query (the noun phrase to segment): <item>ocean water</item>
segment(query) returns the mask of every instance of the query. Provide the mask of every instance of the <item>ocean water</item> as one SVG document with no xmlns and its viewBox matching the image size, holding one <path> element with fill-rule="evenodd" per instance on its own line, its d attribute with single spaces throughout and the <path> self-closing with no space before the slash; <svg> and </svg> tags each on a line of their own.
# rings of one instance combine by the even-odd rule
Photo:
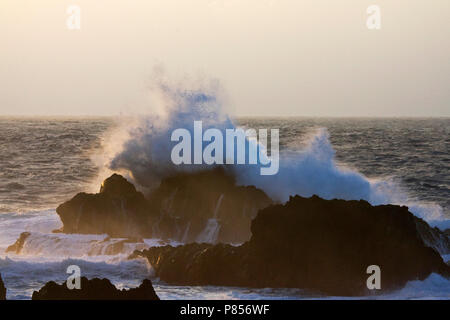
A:
<svg viewBox="0 0 450 320">
<path fill-rule="evenodd" d="M 107 177 L 95 158 L 101 153 L 109 136 L 119 125 L 115 118 L 0 118 L 0 270 L 8 290 L 8 299 L 26 299 L 49 280 L 61 281 L 67 280 L 66 267 L 74 264 L 80 266 L 83 276 L 108 278 L 119 287 L 134 287 L 147 277 L 152 277 L 152 268 L 144 259 L 126 260 L 133 250 L 162 244 L 158 239 L 148 239 L 137 247 L 131 245 L 119 254 L 108 254 L 108 246 L 117 241 L 104 235 L 68 235 L 51 233 L 62 225 L 55 211 L 56 207 L 80 191 L 94 191 L 99 188 L 98 181 Z M 255 128 L 280 128 L 281 164 L 286 158 L 285 165 L 281 165 L 277 190 L 273 190 L 262 181 L 247 177 L 242 183 L 252 182 L 273 196 L 277 196 L 282 184 L 284 188 L 282 198 L 296 192 L 306 196 L 316 193 L 323 197 L 366 198 L 373 203 L 395 203 L 408 205 L 415 214 L 442 228 L 448 227 L 450 219 L 450 119 L 318 119 L 305 118 L 283 119 L 279 118 L 255 119 L 244 118 L 234 121 L 239 126 Z M 162 299 L 295 299 L 328 298 L 298 290 L 168 286 L 154 278 L 155 290 Z M 414 299 L 431 298 L 450 299 L 450 282 L 435 274 L 423 281 L 412 281 L 403 289 L 385 296 L 364 298 Z M 24 230 L 33 233 L 21 254 L 5 254 L 5 249 L 15 241 Z"/>
</svg>

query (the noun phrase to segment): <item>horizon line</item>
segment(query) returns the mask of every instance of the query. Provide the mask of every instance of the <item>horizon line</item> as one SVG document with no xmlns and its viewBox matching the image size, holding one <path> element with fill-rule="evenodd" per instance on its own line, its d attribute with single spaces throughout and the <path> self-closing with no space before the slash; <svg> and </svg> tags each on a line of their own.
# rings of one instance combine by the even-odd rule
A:
<svg viewBox="0 0 450 320">
<path fill-rule="evenodd" d="M 352 119 L 369 119 L 367 118 L 374 119 L 437 119 L 450 118 L 450 115 L 445 115 L 415 116 L 407 115 L 409 116 L 399 115 L 376 116 L 370 115 L 338 115 L 340 116 L 332 115 L 329 116 L 325 115 L 232 115 L 231 118 L 281 118 L 285 119 L 292 118 L 311 118 Z M 98 114 L 50 114 L 46 115 L 42 114 L 0 114 L 0 118 L 106 118 L 129 117 L 139 117 L 149 115 L 144 113 L 138 114 L 114 114 L 110 115 Z"/>
</svg>

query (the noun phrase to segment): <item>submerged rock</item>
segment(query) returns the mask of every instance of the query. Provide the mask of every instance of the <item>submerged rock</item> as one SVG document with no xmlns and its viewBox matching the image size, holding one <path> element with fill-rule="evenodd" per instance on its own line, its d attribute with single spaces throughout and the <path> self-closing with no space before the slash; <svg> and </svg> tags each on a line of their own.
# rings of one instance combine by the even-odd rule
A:
<svg viewBox="0 0 450 320">
<path fill-rule="evenodd" d="M 134 254 L 146 257 L 155 270 L 155 275 L 165 282 L 183 285 L 206 285 L 285 288 L 300 288 L 330 295 L 351 296 L 378 293 L 401 288 L 410 280 L 423 280 L 432 273 L 438 273 L 446 277 L 450 277 L 450 270 L 436 250 L 427 246 L 416 226 L 417 218 L 410 213 L 407 208 L 393 205 L 372 206 L 365 201 L 324 200 L 316 196 L 306 199 L 295 195 L 284 205 L 273 205 L 261 210 L 251 224 L 252 237 L 249 241 L 238 247 L 227 245 L 190 244 L 176 247 L 168 246 L 151 248 Z M 366 282 L 370 275 L 365 272 L 370 265 L 378 265 L 381 269 L 381 290 L 367 290 Z M 428 225 L 423 221 L 422 228 Z"/>
<path fill-rule="evenodd" d="M 144 248 L 148 248 L 148 244 L 147 246 L 142 239 L 117 239 L 105 238 L 104 240 L 94 241 L 90 241 L 90 250 L 86 253 L 90 256 L 105 255 L 112 255 L 123 254 L 132 251 L 135 247 L 138 251 L 140 247 L 142 249 Z"/>
<path fill-rule="evenodd" d="M 77 237 L 73 238 L 58 234 L 44 234 L 37 232 L 27 232 L 21 234 L 14 244 L 8 247 L 7 252 L 13 252 L 16 254 L 40 255 L 40 254 L 56 256 L 82 256 L 86 255 L 90 256 L 107 255 L 129 254 L 135 250 L 142 250 L 149 247 L 141 238 L 126 238 L 128 239 L 105 237 L 102 239 L 93 239 L 89 237 Z"/>
<path fill-rule="evenodd" d="M 107 279 L 100 279 L 96 278 L 89 280 L 83 276 L 81 279 L 81 289 L 68 289 L 66 283 L 58 284 L 52 281 L 47 283 L 38 291 L 34 291 L 32 295 L 32 300 L 159 300 L 153 288 L 151 281 L 146 278 L 139 287 L 135 288 L 119 290 Z"/>
<path fill-rule="evenodd" d="M 0 300 L 6 300 L 6 293 L 7 291 L 2 279 L 1 274 L 0 275 Z"/>
</svg>

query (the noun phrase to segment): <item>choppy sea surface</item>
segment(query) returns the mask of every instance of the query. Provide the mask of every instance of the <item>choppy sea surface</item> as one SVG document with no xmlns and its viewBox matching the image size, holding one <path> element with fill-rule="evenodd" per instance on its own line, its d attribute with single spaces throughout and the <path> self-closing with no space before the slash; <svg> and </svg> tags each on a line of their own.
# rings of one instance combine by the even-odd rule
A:
<svg viewBox="0 0 450 320">
<path fill-rule="evenodd" d="M 101 248 L 93 247 L 92 242 L 105 240 L 106 235 L 72 235 L 54 234 L 50 231 L 60 227 L 61 223 L 55 212 L 56 207 L 80 191 L 95 191 L 101 170 L 95 163 L 94 155 L 102 151 L 102 140 L 116 127 L 116 120 L 111 118 L 0 118 L 0 272 L 8 289 L 8 299 L 29 299 L 33 291 L 39 289 L 49 280 L 63 281 L 67 278 L 66 267 L 74 264 L 79 266 L 86 277 L 107 277 L 119 287 L 133 287 L 152 274 L 151 266 L 144 260 L 126 260 L 127 255 L 136 248 L 130 247 L 128 252 L 116 255 L 105 255 Z M 338 165 L 346 170 L 353 170 L 372 180 L 390 182 L 402 196 L 400 202 L 420 204 L 423 210 L 430 208 L 432 216 L 438 213 L 445 222 L 450 216 L 450 119 L 328 119 L 324 118 L 256 119 L 243 118 L 236 121 L 238 125 L 255 128 L 280 128 L 280 150 L 295 150 L 304 148 L 311 133 L 320 128 L 326 128 Z M 170 286 L 154 279 L 155 290 L 162 299 L 279 299 L 336 298 L 319 296 L 298 290 L 229 288 L 219 287 L 188 287 Z M 404 289 L 380 298 L 399 299 L 425 299 L 429 298 L 450 299 L 450 282 L 435 274 L 423 281 L 411 281 Z M 17 240 L 20 232 L 31 231 L 33 236 L 21 254 L 5 254 L 5 249 Z M 145 239 L 145 246 L 160 245 L 156 239 Z"/>
</svg>

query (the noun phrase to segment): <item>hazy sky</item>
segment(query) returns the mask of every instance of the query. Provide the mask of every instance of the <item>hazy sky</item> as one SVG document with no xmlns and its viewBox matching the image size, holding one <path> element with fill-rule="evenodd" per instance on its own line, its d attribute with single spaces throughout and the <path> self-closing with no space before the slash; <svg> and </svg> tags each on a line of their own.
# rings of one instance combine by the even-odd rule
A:
<svg viewBox="0 0 450 320">
<path fill-rule="evenodd" d="M 148 107 L 142 98 L 155 65 L 162 66 L 173 76 L 189 75 L 220 80 L 237 115 L 324 116 L 450 116 L 450 0 L 171 0 L 0 0 L 0 114 L 87 115 L 145 112 Z M 381 30 L 369 30 L 366 25 L 368 5 L 377 4 L 381 9 Z M 81 8 L 81 30 L 68 30 L 66 23 L 68 6 L 74 4 Z"/>
</svg>

